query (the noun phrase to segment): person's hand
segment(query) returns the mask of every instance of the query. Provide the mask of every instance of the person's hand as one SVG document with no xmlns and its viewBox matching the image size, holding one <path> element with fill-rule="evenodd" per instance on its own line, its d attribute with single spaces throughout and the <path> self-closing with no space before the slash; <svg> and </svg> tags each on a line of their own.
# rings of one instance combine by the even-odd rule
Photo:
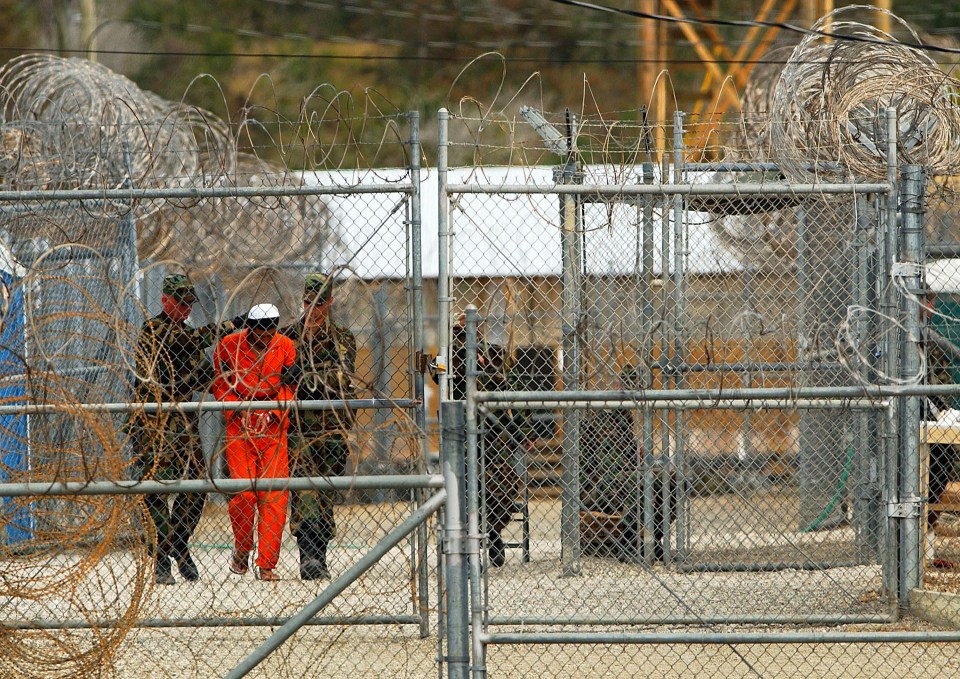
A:
<svg viewBox="0 0 960 679">
<path fill-rule="evenodd" d="M 270 427 L 279 422 L 279 418 L 271 411 L 246 411 L 245 415 L 243 419 L 243 424 L 249 433 L 256 436 L 263 435 L 268 431 Z"/>
<path fill-rule="evenodd" d="M 282 383 L 291 386 L 295 386 L 303 379 L 304 375 L 303 371 L 299 363 L 296 362 L 283 368 L 280 375 Z"/>
</svg>

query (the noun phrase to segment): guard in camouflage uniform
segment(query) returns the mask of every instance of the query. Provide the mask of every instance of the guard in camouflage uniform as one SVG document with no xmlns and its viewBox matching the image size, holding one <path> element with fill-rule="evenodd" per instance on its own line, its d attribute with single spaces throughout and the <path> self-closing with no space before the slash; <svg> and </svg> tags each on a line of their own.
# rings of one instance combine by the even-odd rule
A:
<svg viewBox="0 0 960 679">
<path fill-rule="evenodd" d="M 212 378 L 212 366 L 204 351 L 217 340 L 214 327 L 192 328 L 185 324 L 196 298 L 193 286 L 186 274 L 174 274 L 164 277 L 162 285 L 162 311 L 143 325 L 139 336 L 137 356 L 136 397 L 139 403 L 190 401 L 194 392 L 206 390 Z M 130 423 L 133 444 L 137 454 L 139 477 L 143 479 L 168 480 L 203 477 L 204 463 L 198 430 L 199 414 L 170 411 L 151 413 L 141 411 L 133 414 Z M 170 498 L 165 495 L 146 495 L 145 501 L 157 532 L 155 579 L 158 584 L 174 584 L 170 559 L 175 559 L 182 578 L 194 582 L 201 577 L 188 549 L 189 541 L 200 519 L 205 501 L 205 494 L 179 493 Z"/>
<path fill-rule="evenodd" d="M 921 299 L 922 334 L 921 349 L 925 356 L 927 376 L 927 383 L 931 385 L 952 384 L 951 361 L 947 354 L 934 340 L 935 330 L 929 327 L 929 322 L 936 304 L 936 294 L 931 290 L 926 290 Z M 938 503 L 948 483 L 956 479 L 956 467 L 957 449 L 953 444 L 931 443 L 929 447 L 928 503 Z M 934 547 L 935 528 L 941 512 L 933 510 L 927 512 L 927 526 L 925 552 L 926 560 L 935 568 L 953 568 L 955 564 L 946 560 L 936 558 Z M 925 416 L 927 420 L 936 420 L 941 413 L 952 407 L 945 397 L 933 396 L 926 399 Z"/>
<path fill-rule="evenodd" d="M 325 273 L 311 273 L 304 278 L 304 312 L 298 322 L 282 331 L 295 342 L 301 374 L 297 396 L 298 400 L 331 400 L 356 398 L 352 381 L 357 353 L 356 339 L 349 329 L 334 322 L 331 317 L 334 287 L 334 281 Z M 348 410 L 302 410 L 297 413 L 292 469 L 293 477 L 343 476 L 349 452 L 346 433 L 354 425 L 354 414 Z M 333 508 L 338 494 L 330 489 L 291 492 L 291 529 L 298 542 L 300 561 L 300 576 L 302 580 L 326 579 L 330 577 L 327 561 L 327 549 L 336 532 Z"/>
<path fill-rule="evenodd" d="M 583 417 L 580 441 L 581 447 L 581 502 L 584 509 L 620 516 L 619 532 L 609 535 L 599 556 L 613 556 L 622 561 L 633 562 L 639 558 L 637 551 L 638 536 L 643 532 L 643 513 L 642 502 L 639 495 L 643 487 L 641 453 L 635 436 L 633 411 L 621 409 L 593 410 Z M 666 526 L 663 520 L 663 468 L 661 463 L 654 462 L 651 469 L 654 519 L 654 560 L 662 560 L 664 556 L 664 541 Z M 636 390 L 642 388 L 642 377 L 636 368 L 628 367 L 620 374 L 621 389 Z M 679 491 L 671 472 L 671 485 L 673 489 L 667 510 L 670 523 L 673 519 Z"/>
<path fill-rule="evenodd" d="M 501 532 L 510 522 L 515 512 L 520 490 L 520 479 L 516 471 L 517 456 L 525 441 L 520 419 L 511 409 L 499 409 L 487 415 L 481 426 L 483 433 L 483 510 L 486 521 L 490 566 L 499 567 L 505 564 L 505 547 Z M 483 363 L 483 370 L 478 378 L 478 389 L 482 391 L 506 391 L 511 387 L 504 359 L 504 349 L 498 344 L 485 345 L 486 359 Z"/>
</svg>

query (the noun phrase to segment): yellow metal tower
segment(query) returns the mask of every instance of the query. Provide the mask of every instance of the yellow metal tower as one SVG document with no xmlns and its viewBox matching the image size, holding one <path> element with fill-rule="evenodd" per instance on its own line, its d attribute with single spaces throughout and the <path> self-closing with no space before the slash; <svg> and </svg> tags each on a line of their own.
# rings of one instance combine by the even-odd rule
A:
<svg viewBox="0 0 960 679">
<path fill-rule="evenodd" d="M 774 42 L 782 31 L 775 26 L 759 25 L 749 28 L 735 46 L 728 44 L 716 26 L 700 22 L 709 17 L 752 19 L 757 22 L 790 23 L 806 29 L 834 9 L 834 0 L 761 0 L 752 17 L 744 17 L 741 9 L 727 17 L 723 12 L 724 0 L 637 0 L 636 9 L 642 13 L 664 15 L 679 19 L 677 23 L 638 18 L 638 34 L 640 45 L 638 76 L 638 104 L 648 106 L 650 123 L 657 124 L 656 149 L 663 149 L 663 126 L 669 125 L 672 118 L 673 97 L 668 95 L 671 85 L 661 76 L 665 72 L 678 71 L 671 64 L 671 45 L 676 37 L 682 37 L 693 49 L 701 65 L 695 69 L 699 74 L 700 86 L 689 111 L 699 122 L 696 133 L 686 141 L 690 156 L 700 156 L 713 130 L 713 125 L 728 112 L 739 110 L 740 95 L 747 83 L 754 65 Z M 874 0 L 875 6 L 889 11 L 892 0 Z M 879 14 L 880 30 L 889 30 L 889 18 Z"/>
</svg>

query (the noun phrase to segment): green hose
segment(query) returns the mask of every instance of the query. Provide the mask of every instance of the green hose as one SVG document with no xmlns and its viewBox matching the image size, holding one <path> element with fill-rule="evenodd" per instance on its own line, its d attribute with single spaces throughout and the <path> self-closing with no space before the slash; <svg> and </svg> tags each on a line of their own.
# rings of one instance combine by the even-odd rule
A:
<svg viewBox="0 0 960 679">
<path fill-rule="evenodd" d="M 842 496 L 849 474 L 854 454 L 854 439 L 852 438 L 842 474 L 840 478 L 838 486 L 832 499 L 821 513 L 809 527 L 800 531 L 802 533 L 812 532 L 818 528 L 832 511 Z"/>
</svg>

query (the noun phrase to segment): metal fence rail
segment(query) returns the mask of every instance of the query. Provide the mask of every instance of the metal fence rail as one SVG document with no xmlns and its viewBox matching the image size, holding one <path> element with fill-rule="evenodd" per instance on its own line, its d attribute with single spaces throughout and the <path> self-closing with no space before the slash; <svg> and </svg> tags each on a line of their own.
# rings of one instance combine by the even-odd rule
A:
<svg viewBox="0 0 960 679">
<path fill-rule="evenodd" d="M 883 664 L 881 644 L 898 642 L 910 648 L 913 668 L 938 666 L 956 653 L 952 645 L 927 653 L 923 642 L 958 640 L 952 631 L 900 635 L 888 628 L 922 618 L 949 630 L 948 603 L 921 597 L 933 582 L 952 589 L 923 545 L 935 536 L 925 519 L 940 472 L 929 450 L 951 425 L 923 423 L 932 401 L 942 413 L 960 389 L 930 376 L 939 369 L 927 338 L 924 210 L 928 191 L 917 166 L 898 166 L 895 112 L 885 115 L 886 155 L 878 160 L 887 181 L 855 182 L 821 167 L 831 179 L 809 184 L 785 182 L 775 164 L 725 162 L 685 164 L 683 117 L 675 118 L 673 155 L 652 163 L 639 152 L 620 164 L 591 163 L 575 141 L 592 133 L 568 118 L 555 135 L 570 153 L 550 149 L 555 167 L 486 167 L 463 177 L 440 165 L 440 251 L 441 395 L 465 399 L 473 668 L 493 674 L 547 673 L 560 662 L 589 675 L 627 670 L 599 659 L 606 644 L 628 644 L 612 661 L 640 673 L 656 672 L 651 653 L 677 654 L 671 675 L 682 676 L 715 639 L 749 672 L 759 645 L 853 643 L 858 666 Z M 457 124 L 472 125 L 441 111 L 438 159 L 458 152 Z M 790 676 L 786 649 L 758 673 Z M 933 316 L 950 326 L 960 314 L 941 299 Z"/>
<path fill-rule="evenodd" d="M 110 128 L 97 163 L 74 176 L 41 152 L 68 130 L 56 121 L 6 121 L 5 130 L 23 152 L 0 181 L 0 626 L 0 674 L 146 675 L 557 676 L 753 676 L 928 675 L 956 665 L 960 624 L 945 596 L 960 586 L 960 485 L 951 487 L 960 423 L 960 267 L 949 184 L 897 159 L 904 143 L 894 109 L 850 124 L 871 132 L 876 167 L 857 175 L 838 157 L 792 157 L 775 164 L 742 130 L 708 126 L 730 145 L 710 162 L 691 163 L 685 144 L 695 133 L 678 113 L 670 130 L 620 121 L 638 140 L 611 145 L 610 121 L 565 115 L 552 144 L 530 144 L 521 128 L 439 112 L 437 170 L 423 169 L 418 114 L 398 112 L 358 119 L 284 121 L 241 144 L 225 124 L 202 124 L 174 105 L 163 118 Z M 250 393 L 242 401 L 214 400 L 210 385 L 244 372 L 223 368 L 224 336 L 252 331 L 244 314 L 255 304 L 274 304 L 305 365 L 310 394 Z M 288 493 L 300 505 L 282 509 L 276 570 L 234 555 L 244 521 L 237 497 L 259 508 Z M 235 442 L 261 439 L 274 419 L 290 418 L 287 468 L 238 472 Z M 162 349 L 150 345 L 151 324 L 175 312 L 173 301 L 191 305 L 186 338 Z M 182 518 L 196 570 L 163 554 Z M 397 170 L 364 168 L 369 148 L 399 161 Z M 312 539 L 323 543 L 324 575 L 305 569 Z M 146 158 L 142 130 L 155 130 L 169 146 Z M 173 398 L 164 384 L 172 370 L 187 386 Z M 190 293 L 182 297 L 171 274 L 188 275 Z M 77 141 L 100 133 L 98 124 L 73 130 Z M 653 137 L 673 140 L 668 150 L 649 147 Z M 328 314 L 311 321 L 319 300 Z M 273 569 L 280 581 L 256 579 Z"/>
</svg>

